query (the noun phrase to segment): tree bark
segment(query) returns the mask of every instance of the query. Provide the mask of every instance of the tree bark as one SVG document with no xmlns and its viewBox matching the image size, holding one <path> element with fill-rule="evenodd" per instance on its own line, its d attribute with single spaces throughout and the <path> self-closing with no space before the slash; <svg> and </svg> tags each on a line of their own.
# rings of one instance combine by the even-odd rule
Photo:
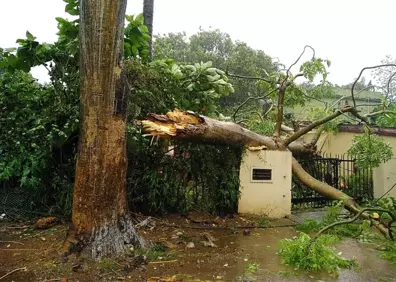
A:
<svg viewBox="0 0 396 282">
<path fill-rule="evenodd" d="M 242 127 L 235 123 L 220 121 L 185 111 L 175 110 L 166 114 L 167 115 L 150 114 L 147 119 L 141 122 L 146 132 L 152 135 L 166 138 L 170 138 L 210 144 L 222 144 L 232 146 L 246 146 L 250 147 L 265 146 L 271 150 L 282 149 L 282 144 L 278 144 L 277 139 L 272 137 L 260 135 Z M 302 141 L 296 141 L 289 144 L 288 149 L 292 152 L 294 156 L 311 154 L 315 153 L 315 147 Z"/>
<path fill-rule="evenodd" d="M 149 42 L 149 58 L 151 62 L 153 58 L 153 28 L 154 8 L 154 0 L 144 0 L 143 7 L 144 24 L 147 26 L 150 37 Z"/>
<path fill-rule="evenodd" d="M 152 135 L 181 140 L 193 141 L 201 143 L 224 144 L 234 146 L 242 146 L 255 147 L 264 146 L 268 149 L 273 150 L 289 150 L 293 153 L 292 170 L 294 175 L 303 183 L 313 190 L 330 199 L 343 201 L 345 207 L 352 213 L 358 213 L 361 209 L 357 204 L 352 197 L 333 187 L 316 179 L 306 172 L 294 157 L 298 155 L 314 154 L 315 149 L 314 144 L 292 141 L 286 148 L 284 145 L 284 140 L 274 137 L 263 136 L 250 131 L 234 123 L 219 121 L 202 116 L 177 109 L 164 115 L 150 114 L 145 121 L 141 121 L 144 131 Z M 366 213 L 362 213 L 362 217 L 371 220 L 372 224 L 382 233 L 388 237 L 388 228 L 380 223 L 372 219 L 370 215 Z M 318 127 L 322 124 L 318 122 Z"/>
<path fill-rule="evenodd" d="M 75 178 L 72 218 L 72 223 L 64 247 L 66 252 L 78 252 L 84 250 L 91 251 L 92 258 L 99 259 L 104 256 L 121 253 L 132 246 L 137 247 L 143 246 L 144 242 L 136 231 L 128 210 L 126 196 L 126 172 L 127 168 L 126 149 L 126 114 L 127 108 L 126 87 L 122 65 L 124 22 L 127 0 L 81 0 L 80 29 L 80 74 L 81 84 L 80 89 L 81 111 L 81 130 Z"/>
</svg>

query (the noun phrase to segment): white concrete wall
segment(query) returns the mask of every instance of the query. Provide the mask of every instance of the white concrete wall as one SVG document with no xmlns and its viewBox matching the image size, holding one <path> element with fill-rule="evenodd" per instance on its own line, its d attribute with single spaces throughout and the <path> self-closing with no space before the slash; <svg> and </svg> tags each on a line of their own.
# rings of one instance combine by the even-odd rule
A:
<svg viewBox="0 0 396 282">
<path fill-rule="evenodd" d="M 265 214 L 271 218 L 281 218 L 291 214 L 291 198 L 292 164 L 290 152 L 272 151 L 265 150 L 257 151 L 252 151 L 246 150 L 243 156 L 240 170 L 241 196 L 238 207 L 238 212 L 242 214 L 253 214 L 260 215 Z M 268 181 L 252 181 L 252 168 L 266 168 L 272 169 L 272 180 Z"/>
</svg>

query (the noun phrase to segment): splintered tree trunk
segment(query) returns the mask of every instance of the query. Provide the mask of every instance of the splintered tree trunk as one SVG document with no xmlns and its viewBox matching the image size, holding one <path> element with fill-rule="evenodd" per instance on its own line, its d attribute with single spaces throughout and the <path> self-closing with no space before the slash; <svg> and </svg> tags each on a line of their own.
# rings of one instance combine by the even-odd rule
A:
<svg viewBox="0 0 396 282">
<path fill-rule="evenodd" d="M 131 246 L 141 247 L 144 243 L 136 231 L 128 211 L 126 196 L 126 172 L 127 168 L 126 149 L 126 88 L 122 65 L 123 43 L 123 29 L 127 0 L 81 0 L 80 46 L 81 104 L 81 127 L 80 140 L 75 178 L 72 218 L 72 225 L 65 243 L 65 247 L 68 252 L 80 251 L 85 249 L 91 251 L 93 258 L 98 259 L 104 256 L 121 253 Z"/>
<path fill-rule="evenodd" d="M 153 27 L 154 7 L 154 0 L 144 0 L 143 7 L 144 24 L 147 26 L 150 37 L 149 42 L 149 57 L 151 61 L 153 57 Z"/>
</svg>

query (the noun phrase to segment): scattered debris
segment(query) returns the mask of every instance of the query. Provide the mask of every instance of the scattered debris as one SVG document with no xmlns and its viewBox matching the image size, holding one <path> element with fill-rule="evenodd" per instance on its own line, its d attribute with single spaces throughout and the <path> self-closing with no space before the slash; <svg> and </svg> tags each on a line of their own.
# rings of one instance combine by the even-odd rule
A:
<svg viewBox="0 0 396 282">
<path fill-rule="evenodd" d="M 195 248 L 195 244 L 192 242 L 190 242 L 186 244 L 186 248 L 190 249 Z"/>
<path fill-rule="evenodd" d="M 147 261 L 145 256 L 141 255 L 136 255 L 132 257 L 130 257 L 128 258 L 124 266 L 124 270 L 128 272 L 131 271 L 136 268 L 145 265 L 147 265 Z"/>
<path fill-rule="evenodd" d="M 38 229 L 47 229 L 52 227 L 58 223 L 60 221 L 55 217 L 45 217 L 40 219 L 35 223 L 35 227 Z"/>
<path fill-rule="evenodd" d="M 213 241 L 217 241 L 216 240 L 213 236 L 206 232 L 202 234 L 204 238 L 206 240 L 201 242 L 204 246 L 209 247 L 217 247 L 214 243 Z"/>
<path fill-rule="evenodd" d="M 73 264 L 72 267 L 72 271 L 76 272 L 82 268 L 82 264 L 78 263 L 77 264 Z"/>
<path fill-rule="evenodd" d="M 148 279 L 147 282 L 183 282 L 183 280 L 173 277 L 152 277 Z"/>
<path fill-rule="evenodd" d="M 18 268 L 11 271 L 0 277 L 0 281 L 1 280 L 5 278 L 15 272 L 20 271 L 27 271 L 27 267 L 21 267 L 23 268 Z"/>
<path fill-rule="evenodd" d="M 136 224 L 136 227 L 139 228 L 149 228 L 147 229 L 152 230 L 154 229 L 156 225 L 155 226 L 155 221 L 151 218 L 153 217 L 149 217 L 140 222 Z"/>
<path fill-rule="evenodd" d="M 0 243 L 9 243 L 14 244 L 25 245 L 23 243 L 14 241 L 0 241 Z"/>
</svg>

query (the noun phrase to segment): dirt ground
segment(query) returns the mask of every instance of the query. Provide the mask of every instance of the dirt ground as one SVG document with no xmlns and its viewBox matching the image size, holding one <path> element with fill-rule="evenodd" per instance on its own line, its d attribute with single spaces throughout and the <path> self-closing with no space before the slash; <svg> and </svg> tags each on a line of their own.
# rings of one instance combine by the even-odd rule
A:
<svg viewBox="0 0 396 282">
<path fill-rule="evenodd" d="M 173 215 L 165 218 L 153 219 L 149 225 L 140 228 L 140 233 L 146 240 L 156 244 L 143 256 L 140 251 L 123 258 L 106 259 L 98 263 L 81 257 L 71 257 L 67 260 L 61 259 L 57 252 L 62 245 L 68 224 L 59 224 L 44 230 L 35 229 L 28 223 L 17 224 L 4 221 L 0 222 L 0 281 L 59 281 L 63 282 L 80 281 L 213 281 L 385 281 L 395 281 L 396 267 L 379 258 L 377 251 L 369 245 L 359 243 L 350 239 L 344 239 L 337 247 L 346 258 L 355 257 L 360 265 L 360 269 L 340 271 L 339 277 L 331 277 L 325 273 L 302 273 L 281 264 L 277 252 L 279 239 L 290 238 L 298 234 L 293 227 L 295 222 L 288 219 L 270 221 L 262 217 L 239 217 L 219 218 L 204 214 L 193 213 L 188 216 Z"/>
</svg>

